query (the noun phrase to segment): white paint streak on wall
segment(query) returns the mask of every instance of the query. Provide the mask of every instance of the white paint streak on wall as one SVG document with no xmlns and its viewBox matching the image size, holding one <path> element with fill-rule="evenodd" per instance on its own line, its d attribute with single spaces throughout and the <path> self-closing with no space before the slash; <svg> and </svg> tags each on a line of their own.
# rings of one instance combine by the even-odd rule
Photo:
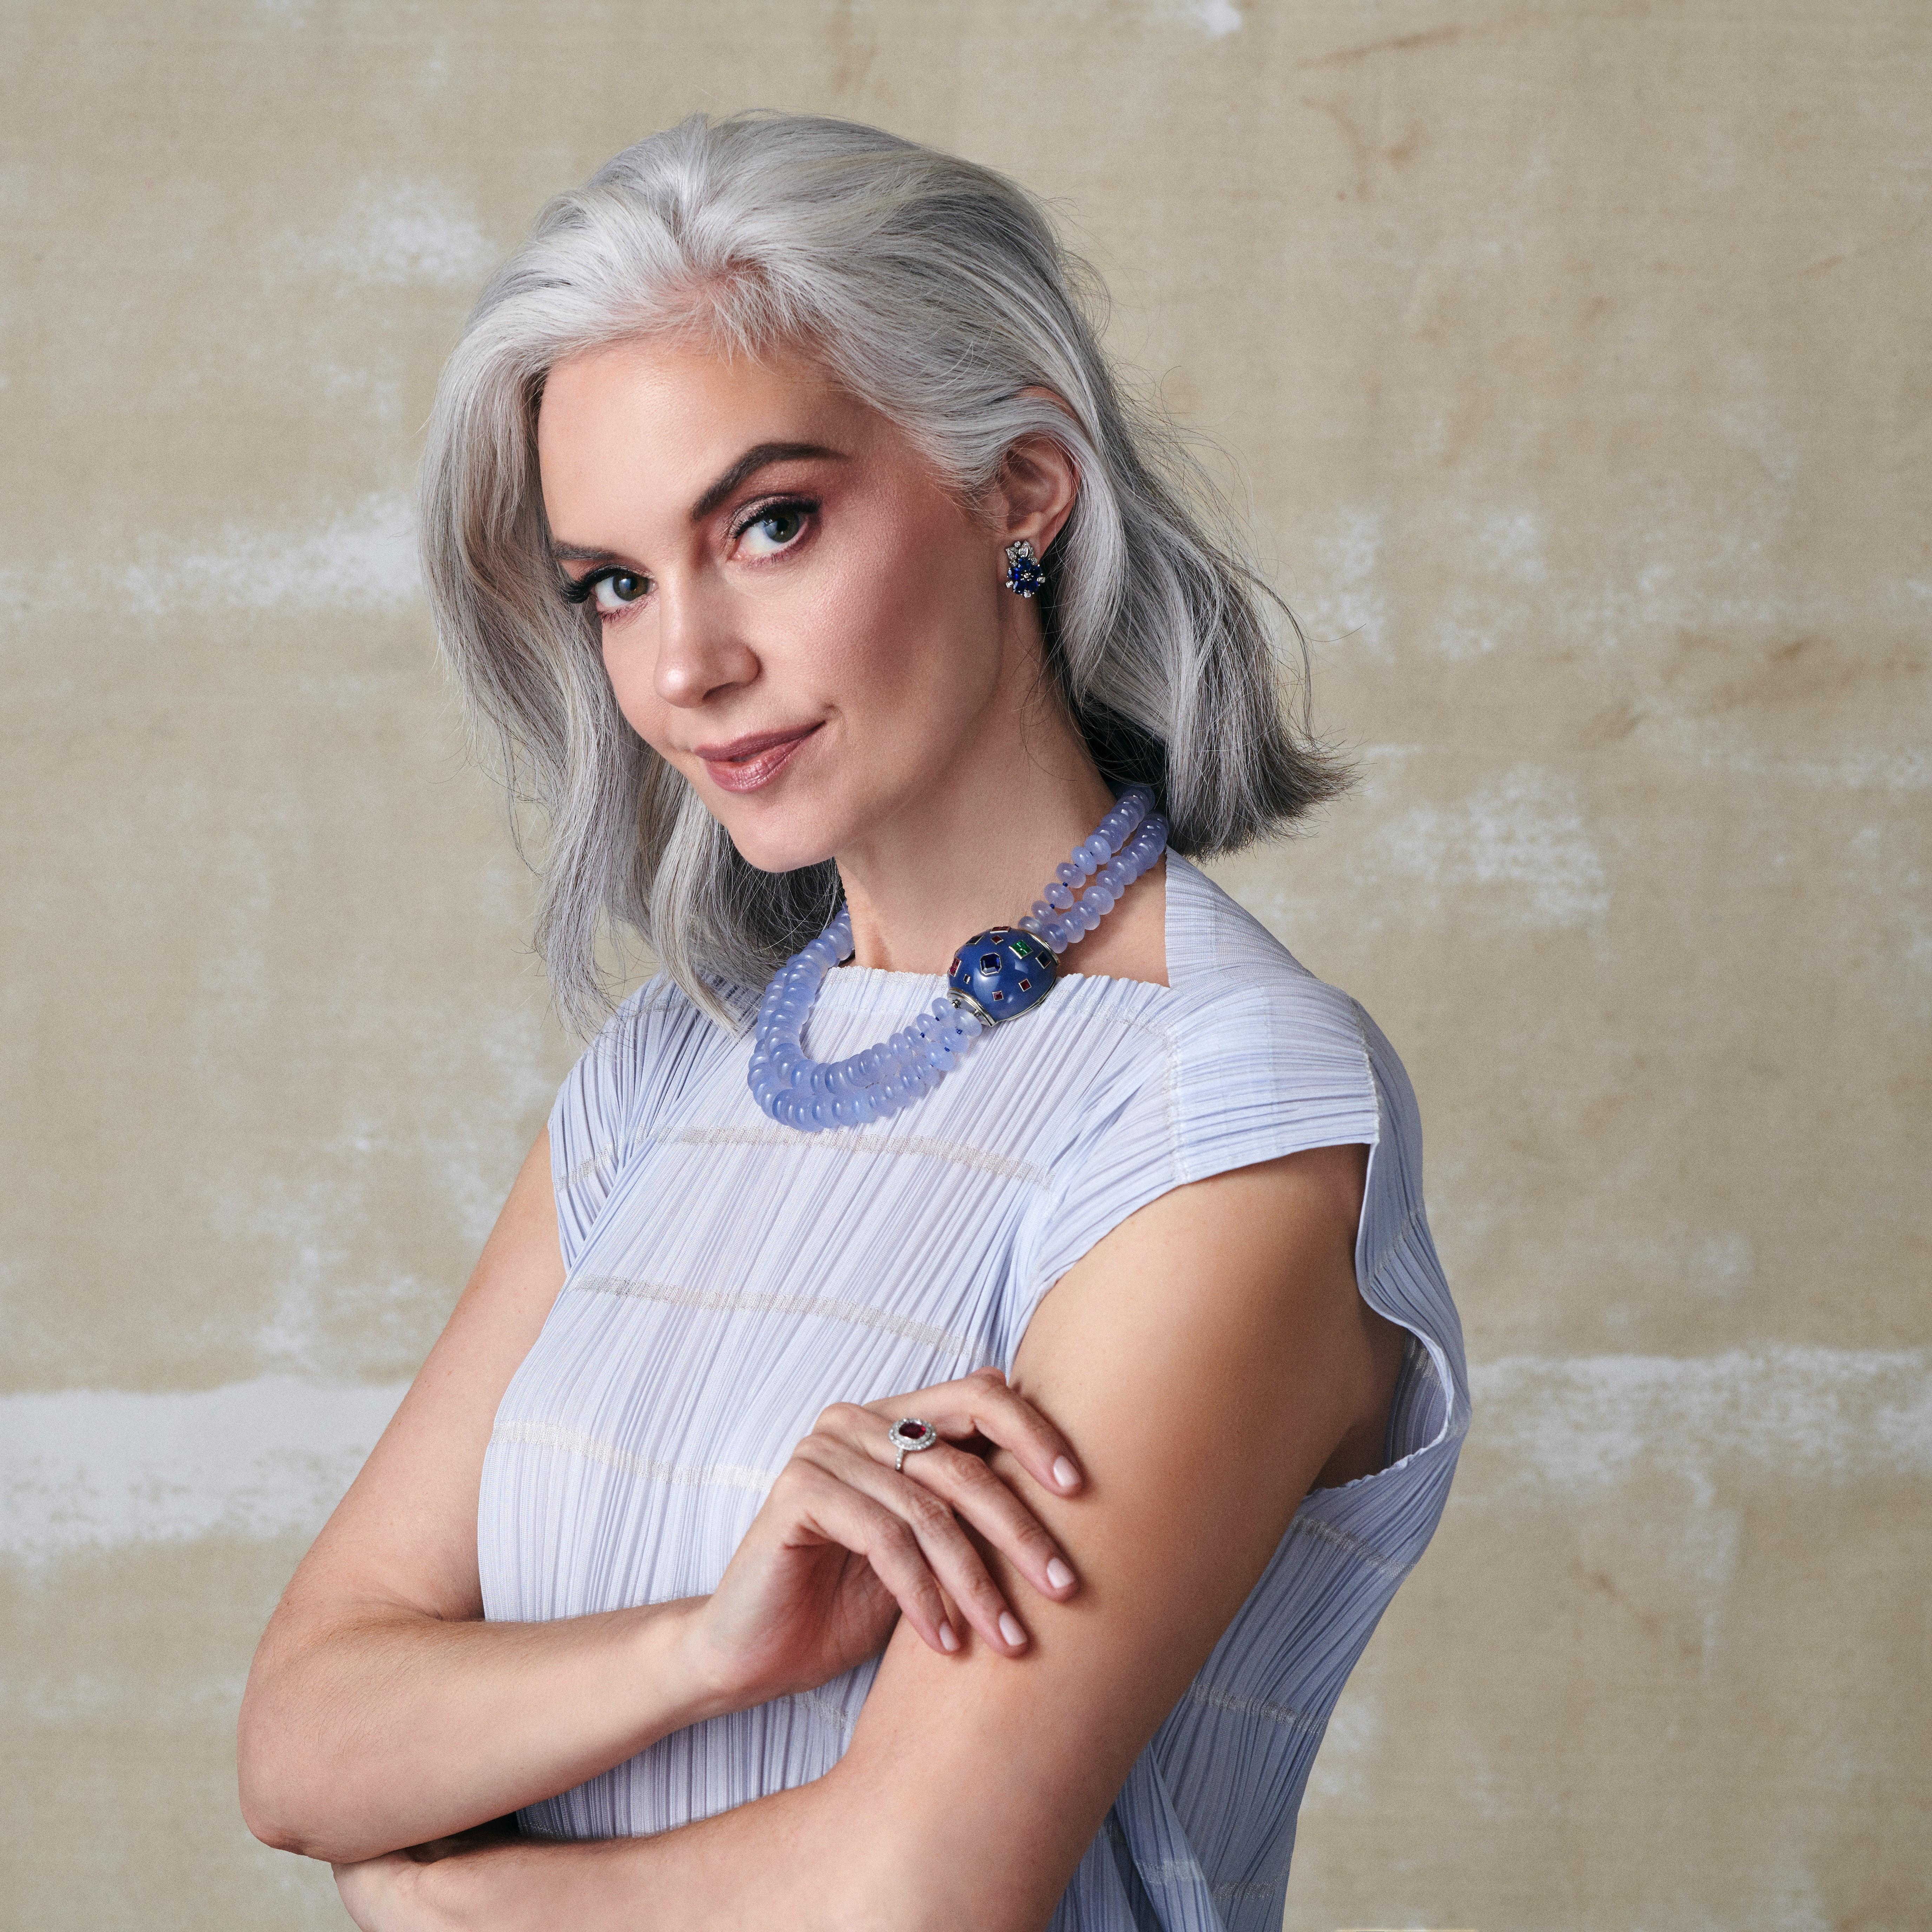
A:
<svg viewBox="0 0 1932 1932">
<path fill-rule="evenodd" d="M 1311 638 L 1360 644 L 1378 657 L 1388 655 L 1386 603 L 1376 580 L 1382 549 L 1383 525 L 1379 512 L 1358 509 L 1346 512 L 1340 529 L 1334 536 L 1316 538 L 1312 548 L 1322 567 L 1322 584 L 1312 599 L 1298 608 Z"/>
<path fill-rule="evenodd" d="M 1476 1414 L 1470 1461 L 1486 1487 L 1536 1487 L 1577 1498 L 1600 1490 L 1646 1468 L 1686 1475 L 1702 1490 L 1720 1464 L 1742 1461 L 1811 1480 L 1932 1476 L 1932 1351 L 1852 1351 L 1788 1347 L 1684 1358 L 1625 1354 L 1580 1358 L 1510 1357 L 1472 1369 L 1471 1378 Z"/>
<path fill-rule="evenodd" d="M 173 1394 L 86 1390 L 17 1394 L 0 1399 L 0 1552 L 32 1561 L 82 1550 L 224 1534 L 256 1538 L 315 1532 L 352 1480 L 400 1400 L 406 1384 L 325 1384 L 279 1375 L 206 1390 Z"/>
<path fill-rule="evenodd" d="M 1500 642 L 1499 635 L 1533 620 L 1543 601 L 1534 593 L 1548 576 L 1542 523 L 1532 511 L 1498 509 L 1477 518 L 1467 512 L 1451 512 L 1444 544 L 1472 572 L 1467 581 L 1446 584 L 1441 598 L 1442 611 L 1435 624 L 1436 647 L 1451 662 L 1467 662 L 1492 652 Z"/>
<path fill-rule="evenodd" d="M 317 530 L 281 533 L 230 524 L 211 545 L 137 564 L 122 574 L 119 583 L 132 608 L 152 616 L 188 608 L 376 610 L 406 608 L 419 596 L 412 506 L 401 494 L 375 494 Z"/>
<path fill-rule="evenodd" d="M 1183 0 L 1179 10 L 1182 17 L 1203 29 L 1210 38 L 1220 38 L 1240 29 L 1244 24 L 1243 15 L 1231 0 Z"/>
<path fill-rule="evenodd" d="M 491 242 L 470 212 L 441 184 L 428 181 L 362 184 L 350 206 L 333 231 L 320 238 L 285 236 L 281 250 L 305 265 L 365 282 L 393 286 L 420 284 L 472 290 L 497 265 L 504 251 Z"/>
<path fill-rule="evenodd" d="M 1542 526 L 1535 515 L 1528 511 L 1497 512 L 1486 517 L 1476 536 L 1478 552 L 1496 573 L 1522 586 L 1541 584 L 1546 576 Z"/>
<path fill-rule="evenodd" d="M 1720 763 L 1724 770 L 1742 776 L 1773 778 L 1822 789 L 1857 790 L 1912 791 L 1932 788 L 1932 754 L 1916 748 L 1891 752 L 1859 752 L 1830 758 L 1774 758 L 1754 750 L 1705 754 L 1704 764 Z"/>
<path fill-rule="evenodd" d="M 1706 1497 L 1726 1466 L 1743 1462 L 1804 1480 L 1932 1475 L 1932 1351 L 1862 1352 L 1786 1347 L 1688 1358 L 1629 1355 L 1504 1358 L 1472 1372 L 1478 1419 L 1462 1486 L 1485 1494 L 1525 1490 L 1582 1499 L 1648 1468 L 1684 1475 Z M 406 1384 L 326 1383 L 275 1374 L 206 1391 L 158 1394 L 82 1390 L 0 1397 L 0 1552 L 31 1561 L 85 1550 L 223 1534 L 255 1538 L 314 1533 L 346 1488 L 401 1399 Z"/>
<path fill-rule="evenodd" d="M 1454 806 L 1417 806 L 1397 816 L 1376 833 L 1372 848 L 1390 872 L 1426 884 L 1433 891 L 1472 884 L 1503 887 L 1512 896 L 1523 924 L 1541 927 L 1580 926 L 1606 911 L 1610 897 L 1604 866 L 1584 825 L 1572 783 L 1558 775 L 1533 766 L 1520 766 Z"/>
</svg>

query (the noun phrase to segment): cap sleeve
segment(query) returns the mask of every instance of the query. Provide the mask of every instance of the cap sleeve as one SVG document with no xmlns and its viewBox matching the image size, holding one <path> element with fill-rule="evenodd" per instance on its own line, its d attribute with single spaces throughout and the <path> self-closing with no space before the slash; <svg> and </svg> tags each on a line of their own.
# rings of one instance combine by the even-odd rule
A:
<svg viewBox="0 0 1932 1932">
<path fill-rule="evenodd" d="M 1376 1143 L 1379 1131 L 1376 1090 L 1359 1010 L 1348 998 L 1289 964 L 1289 970 L 1207 997 L 1175 995 L 1124 1066 L 1099 1082 L 1036 1214 L 1000 1339 L 1002 1361 L 1009 1370 L 1035 1308 L 1055 1282 L 1130 1214 L 1177 1186 L 1317 1146 Z"/>
</svg>

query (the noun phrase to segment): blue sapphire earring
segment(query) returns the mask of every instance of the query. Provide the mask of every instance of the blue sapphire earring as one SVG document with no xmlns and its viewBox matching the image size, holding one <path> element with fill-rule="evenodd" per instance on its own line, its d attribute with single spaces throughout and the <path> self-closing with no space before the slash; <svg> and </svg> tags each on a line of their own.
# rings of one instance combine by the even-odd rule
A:
<svg viewBox="0 0 1932 1932">
<path fill-rule="evenodd" d="M 1022 598 L 1031 598 L 1043 587 L 1046 580 L 1044 571 L 1030 542 L 1022 538 L 1007 546 L 1005 553 L 1006 562 L 1006 587 Z"/>
</svg>

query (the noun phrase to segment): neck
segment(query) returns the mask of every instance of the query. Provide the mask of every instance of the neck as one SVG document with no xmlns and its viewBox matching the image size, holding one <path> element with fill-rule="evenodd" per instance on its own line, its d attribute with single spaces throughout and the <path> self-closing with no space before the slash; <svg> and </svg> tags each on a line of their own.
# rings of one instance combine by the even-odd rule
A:
<svg viewBox="0 0 1932 1932">
<path fill-rule="evenodd" d="M 962 938 L 991 926 L 1012 924 L 1025 914 L 1073 846 L 1085 838 L 1112 806 L 1114 795 L 1098 772 L 1072 722 L 1057 706 L 1042 706 L 1010 730 L 988 731 L 902 809 L 837 858 L 851 918 L 856 964 L 919 974 L 944 972 Z"/>
</svg>

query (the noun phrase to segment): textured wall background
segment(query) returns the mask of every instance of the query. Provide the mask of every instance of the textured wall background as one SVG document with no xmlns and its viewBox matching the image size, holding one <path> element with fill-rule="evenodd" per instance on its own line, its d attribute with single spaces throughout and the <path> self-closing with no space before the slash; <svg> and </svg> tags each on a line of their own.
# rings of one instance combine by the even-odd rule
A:
<svg viewBox="0 0 1932 1932">
<path fill-rule="evenodd" d="M 326 1873 L 254 1845 L 233 1806 L 231 1724 L 250 1647 L 280 1587 L 437 1328 L 571 1054 L 522 950 L 529 890 L 433 665 L 406 529 L 418 428 L 467 301 L 548 192 L 691 107 L 806 106 L 866 118 L 1000 165 L 1053 197 L 1114 286 L 1116 344 L 1229 458 L 1276 570 L 1315 634 L 1320 721 L 1358 748 L 1366 782 L 1316 838 L 1244 858 L 1223 876 L 1315 968 L 1358 993 L 1403 1048 L 1425 1103 L 1434 1217 L 1467 1319 L 1480 1414 L 1445 1526 L 1348 1691 L 1310 1790 L 1288 1925 L 1876 1932 L 1928 1924 L 1928 1017 L 1932 1017 L 1925 236 L 1932 206 L 1932 14 L 1910 0 L 1328 4 L 668 4 L 14 0 L 0 17 L 0 605 L 5 643 L 1 1460 L 0 1922 L 46 1928 L 341 1924 Z"/>
</svg>

